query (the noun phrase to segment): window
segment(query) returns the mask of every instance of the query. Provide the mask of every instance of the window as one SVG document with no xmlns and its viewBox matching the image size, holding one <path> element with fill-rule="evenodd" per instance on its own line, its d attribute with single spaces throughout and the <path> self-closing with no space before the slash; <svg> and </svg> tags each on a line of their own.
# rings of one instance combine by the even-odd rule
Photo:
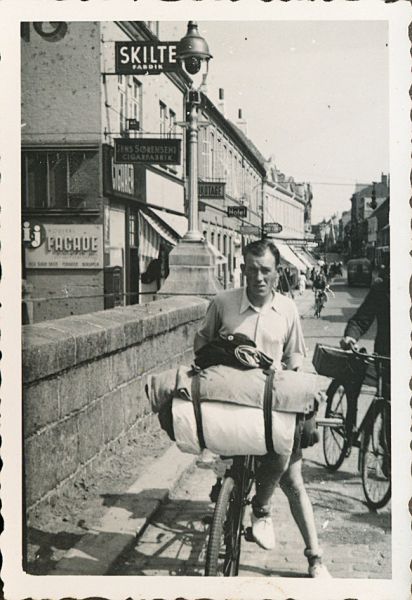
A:
<svg viewBox="0 0 412 600">
<path fill-rule="evenodd" d="M 129 246 L 132 247 L 136 247 L 137 245 L 137 215 L 133 213 L 132 212 L 129 216 Z"/>
<path fill-rule="evenodd" d="M 22 153 L 22 203 L 25 208 L 77 208 L 86 206 L 88 197 L 95 198 L 98 182 L 98 153 L 94 151 L 32 151 Z"/>
<path fill-rule="evenodd" d="M 128 118 L 132 118 L 139 122 L 139 128 L 142 129 L 142 84 L 135 78 L 133 78 L 132 83 L 132 89 L 130 107 L 130 114 L 127 115 Z M 137 135 L 137 132 L 134 133 Z"/>
<path fill-rule="evenodd" d="M 169 109 L 169 132 L 170 136 L 174 136 L 176 133 L 176 113 L 171 109 Z"/>
<path fill-rule="evenodd" d="M 160 100 L 159 104 L 160 116 L 160 134 L 163 138 L 168 132 L 168 116 L 167 109 L 166 105 L 162 102 Z"/>
<path fill-rule="evenodd" d="M 125 132 L 126 126 L 126 95 L 124 91 L 123 90 L 119 90 L 119 131 L 121 134 Z"/>
<path fill-rule="evenodd" d="M 215 173 L 215 136 L 214 132 L 210 132 L 210 146 L 209 173 L 212 179 L 213 180 Z"/>
</svg>

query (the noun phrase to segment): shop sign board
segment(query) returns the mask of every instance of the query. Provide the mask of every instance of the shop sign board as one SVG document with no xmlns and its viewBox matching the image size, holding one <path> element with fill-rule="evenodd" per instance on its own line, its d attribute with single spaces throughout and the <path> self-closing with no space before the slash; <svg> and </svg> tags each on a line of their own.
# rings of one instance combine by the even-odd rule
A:
<svg viewBox="0 0 412 600">
<path fill-rule="evenodd" d="M 135 163 L 171 164 L 179 165 L 181 161 L 181 139 L 165 138 L 127 139 L 127 138 L 114 139 L 114 163 L 132 164 Z"/>
<path fill-rule="evenodd" d="M 265 233 L 276 234 L 282 232 L 283 228 L 283 226 L 279 223 L 274 222 L 264 223 L 264 229 Z"/>
<path fill-rule="evenodd" d="M 198 194 L 200 198 L 209 199 L 225 199 L 225 182 L 214 182 L 212 181 L 204 182 L 198 181 Z"/>
<path fill-rule="evenodd" d="M 42 223 L 26 220 L 23 224 L 23 242 L 25 249 L 25 260 L 26 268 L 65 269 L 103 269 L 103 225 L 89 224 L 54 224 Z"/>
<path fill-rule="evenodd" d="M 245 206 L 231 206 L 227 207 L 227 216 L 230 217 L 244 218 L 247 217 L 247 207 Z"/>
<path fill-rule="evenodd" d="M 121 42 L 115 42 L 115 73 L 124 75 L 143 74 L 156 75 L 163 72 L 170 72 L 177 71 L 179 67 L 177 56 L 177 42 L 158 42 L 127 41 Z"/>
<path fill-rule="evenodd" d="M 242 225 L 239 229 L 240 234 L 245 235 L 260 235 L 260 229 L 258 226 L 250 225 Z"/>
</svg>

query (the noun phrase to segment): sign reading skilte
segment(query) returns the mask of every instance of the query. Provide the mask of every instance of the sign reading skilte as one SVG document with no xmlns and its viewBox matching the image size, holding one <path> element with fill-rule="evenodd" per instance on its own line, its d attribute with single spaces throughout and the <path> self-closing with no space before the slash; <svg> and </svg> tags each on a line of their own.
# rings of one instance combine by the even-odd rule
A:
<svg viewBox="0 0 412 600">
<path fill-rule="evenodd" d="M 114 139 L 114 163 L 124 163 L 128 164 L 133 163 L 180 164 L 181 160 L 181 139 L 174 139 L 143 138 L 141 139 Z"/>
<path fill-rule="evenodd" d="M 232 217 L 245 218 L 247 215 L 247 207 L 245 206 L 230 206 L 228 207 L 227 208 L 227 215 L 228 217 Z"/>
<path fill-rule="evenodd" d="M 178 70 L 177 51 L 177 42 L 154 42 L 126 41 L 124 42 L 115 42 L 115 72 L 118 74 L 158 74 L 164 72 L 170 72 Z"/>
</svg>

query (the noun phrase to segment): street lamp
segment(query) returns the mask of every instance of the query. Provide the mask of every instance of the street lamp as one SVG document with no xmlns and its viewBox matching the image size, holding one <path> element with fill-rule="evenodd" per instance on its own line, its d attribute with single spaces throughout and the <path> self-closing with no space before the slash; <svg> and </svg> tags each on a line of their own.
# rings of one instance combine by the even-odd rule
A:
<svg viewBox="0 0 412 600">
<path fill-rule="evenodd" d="M 183 239 L 190 241 L 200 241 L 203 237 L 198 228 L 198 170 L 197 166 L 198 154 L 197 148 L 198 144 L 198 130 L 199 126 L 198 111 L 201 101 L 200 92 L 205 85 L 208 73 L 209 61 L 212 57 L 206 42 L 199 34 L 197 23 L 193 21 L 189 21 L 186 35 L 179 42 L 177 48 L 177 57 L 182 66 L 192 77 L 196 76 L 198 86 L 194 80 L 192 86 L 188 91 L 187 100 L 189 112 L 187 125 L 188 129 L 188 156 L 189 160 L 188 179 L 188 206 L 189 228 Z"/>
<path fill-rule="evenodd" d="M 177 57 L 183 69 L 191 76 L 192 82 L 187 91 L 186 100 L 188 111 L 187 121 L 183 124 L 188 130 L 188 142 L 187 146 L 188 162 L 188 230 L 169 256 L 169 275 L 161 289 L 159 294 L 197 294 L 205 296 L 212 296 L 222 289 L 214 274 L 216 263 L 216 258 L 199 230 L 198 217 L 198 130 L 200 125 L 198 115 L 201 99 L 201 91 L 205 89 L 209 63 L 212 56 L 205 40 L 199 33 L 197 23 L 189 20 L 186 34 L 179 42 L 177 46 Z"/>
</svg>

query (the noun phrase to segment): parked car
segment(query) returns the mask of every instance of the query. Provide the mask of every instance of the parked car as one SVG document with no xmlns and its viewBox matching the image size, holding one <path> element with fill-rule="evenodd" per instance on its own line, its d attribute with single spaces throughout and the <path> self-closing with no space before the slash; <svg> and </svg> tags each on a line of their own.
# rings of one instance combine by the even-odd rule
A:
<svg viewBox="0 0 412 600">
<path fill-rule="evenodd" d="M 358 285 L 363 284 L 370 286 L 372 282 L 372 265 L 370 261 L 366 258 L 358 258 L 354 259 L 350 259 L 347 263 L 347 280 L 348 286 Z"/>
</svg>

